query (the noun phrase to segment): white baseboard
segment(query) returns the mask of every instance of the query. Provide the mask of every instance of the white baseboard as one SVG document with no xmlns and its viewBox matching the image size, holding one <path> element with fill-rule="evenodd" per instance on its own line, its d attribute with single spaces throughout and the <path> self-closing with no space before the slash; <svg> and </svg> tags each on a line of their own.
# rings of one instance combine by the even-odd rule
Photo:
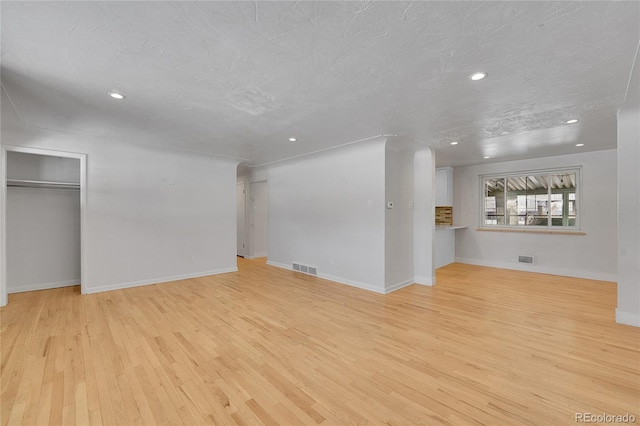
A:
<svg viewBox="0 0 640 426">
<path fill-rule="evenodd" d="M 74 280 L 64 281 L 49 283 L 40 283 L 36 284 L 24 285 L 14 288 L 8 287 L 8 293 L 11 294 L 25 292 L 42 290 L 58 288 L 80 285 L 80 279 L 76 279 Z"/>
<path fill-rule="evenodd" d="M 338 283 L 347 285 L 375 292 L 381 294 L 385 294 L 384 289 L 360 282 L 330 275 L 324 274 L 318 274 L 318 277 L 324 279 Z M 273 266 L 284 269 L 288 270 L 292 270 L 292 266 L 268 260 L 267 265 Z"/>
<path fill-rule="evenodd" d="M 84 289 L 84 294 L 89 294 L 121 289 L 143 286 L 145 285 L 158 284 L 174 281 L 220 274 L 239 271 L 236 266 L 231 268 L 226 268 L 214 270 L 171 276 L 162 277 L 144 280 L 121 283 L 112 284 L 95 287 L 87 289 Z"/>
<path fill-rule="evenodd" d="M 250 260 L 260 258 L 267 257 L 267 253 L 265 252 L 262 252 L 255 254 L 251 256 L 246 256 L 243 258 Z"/>
<path fill-rule="evenodd" d="M 333 276 L 325 274 L 318 274 L 318 277 L 338 283 L 343 284 L 362 289 L 374 292 L 381 294 L 385 294 L 386 293 L 384 289 L 379 287 L 373 286 L 365 283 L 340 277 Z"/>
<path fill-rule="evenodd" d="M 626 312 L 616 309 L 616 323 L 628 325 L 638 327 L 640 327 L 640 314 L 632 312 Z"/>
<path fill-rule="evenodd" d="M 385 290 L 385 294 L 387 294 L 405 287 L 410 285 L 414 283 L 414 279 L 409 279 L 386 287 Z"/>
<path fill-rule="evenodd" d="M 292 270 L 292 265 L 288 265 L 273 261 L 269 260 L 266 261 L 267 265 L 273 266 L 284 269 L 291 270 Z"/>
<path fill-rule="evenodd" d="M 416 284 L 423 285 L 431 286 L 435 285 L 436 281 L 436 277 L 435 276 L 431 277 L 419 276 L 414 276 L 414 281 Z"/>
<path fill-rule="evenodd" d="M 589 279 L 603 281 L 617 282 L 617 274 L 603 273 L 581 270 L 568 269 L 551 267 L 547 267 L 539 265 L 524 265 L 508 262 L 500 262 L 468 258 L 456 257 L 456 262 L 480 266 L 492 267 L 538 273 Z"/>
</svg>

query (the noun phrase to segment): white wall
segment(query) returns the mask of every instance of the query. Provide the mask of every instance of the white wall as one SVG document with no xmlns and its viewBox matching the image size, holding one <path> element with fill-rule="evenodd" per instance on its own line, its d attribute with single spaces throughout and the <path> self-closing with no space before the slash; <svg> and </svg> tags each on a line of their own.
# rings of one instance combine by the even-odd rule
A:
<svg viewBox="0 0 640 426">
<path fill-rule="evenodd" d="M 268 257 L 270 264 L 288 268 L 295 262 L 317 267 L 319 276 L 335 281 L 379 292 L 385 292 L 385 242 L 384 238 L 385 222 L 385 139 L 380 139 L 351 145 L 271 165 L 268 171 L 269 196 Z"/>
<path fill-rule="evenodd" d="M 24 180 L 50 181 L 74 183 L 80 183 L 80 162 L 78 159 L 39 155 L 17 152 L 9 152 L 7 160 L 7 178 L 11 179 Z"/>
<path fill-rule="evenodd" d="M 618 303 L 616 313 L 616 322 L 640 327 L 640 64 L 636 58 L 624 106 L 618 113 L 618 264 Z"/>
<path fill-rule="evenodd" d="M 456 261 L 465 263 L 603 280 L 616 281 L 617 262 L 615 250 L 616 244 L 616 210 L 617 160 L 616 149 L 561 156 L 455 168 L 454 179 L 454 220 L 468 224 L 469 228 L 456 231 Z M 581 231 L 586 232 L 586 236 L 489 232 L 477 231 L 479 212 L 479 175 L 497 173 L 576 166 L 582 166 L 582 184 L 579 213 Z M 516 263 L 519 254 L 535 256 L 535 265 L 529 266 Z"/>
<path fill-rule="evenodd" d="M 5 107 L 8 103 L 3 97 L 3 117 L 2 144 L 75 152 L 87 154 L 87 256 L 85 292 L 93 292 L 236 270 L 236 162 L 228 160 L 182 152 L 160 150 L 137 146 L 114 140 L 108 140 L 35 129 L 16 124 L 5 127 Z"/>
<path fill-rule="evenodd" d="M 413 166 L 415 147 L 391 137 L 386 144 L 385 177 L 385 192 L 386 202 L 393 202 L 393 209 L 385 209 L 385 290 L 389 292 L 413 283 Z"/>
</svg>

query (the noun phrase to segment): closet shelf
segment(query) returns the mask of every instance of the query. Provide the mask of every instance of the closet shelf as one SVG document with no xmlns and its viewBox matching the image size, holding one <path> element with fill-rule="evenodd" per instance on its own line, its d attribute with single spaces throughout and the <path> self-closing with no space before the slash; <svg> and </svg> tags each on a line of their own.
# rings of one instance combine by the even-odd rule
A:
<svg viewBox="0 0 640 426">
<path fill-rule="evenodd" d="M 43 181 L 29 180 L 7 179 L 7 187 L 31 188 L 50 189 L 56 189 L 79 190 L 81 184 L 72 182 L 59 182 Z"/>
</svg>

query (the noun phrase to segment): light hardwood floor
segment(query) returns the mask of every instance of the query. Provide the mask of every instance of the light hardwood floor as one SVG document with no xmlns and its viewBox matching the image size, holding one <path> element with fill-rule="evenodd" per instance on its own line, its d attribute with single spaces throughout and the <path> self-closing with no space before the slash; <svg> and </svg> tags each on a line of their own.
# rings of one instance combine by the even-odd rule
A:
<svg viewBox="0 0 640 426">
<path fill-rule="evenodd" d="M 1 310 L 1 424 L 43 425 L 48 424 L 273 424 L 288 425 L 311 424 L 527 424 L 550 425 L 575 424 L 575 412 L 640 415 L 640 329 L 615 324 L 616 284 L 456 264 L 438 270 L 436 287 L 413 285 L 385 296 L 267 266 L 263 260 L 239 260 L 240 272 L 83 296 L 76 287 L 10 295 L 9 304 Z"/>
</svg>

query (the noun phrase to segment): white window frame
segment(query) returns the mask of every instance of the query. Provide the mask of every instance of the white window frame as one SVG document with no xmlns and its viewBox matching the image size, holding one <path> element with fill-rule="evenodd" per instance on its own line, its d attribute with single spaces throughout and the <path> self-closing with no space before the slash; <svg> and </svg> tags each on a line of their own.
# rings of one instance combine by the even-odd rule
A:
<svg viewBox="0 0 640 426">
<path fill-rule="evenodd" d="M 579 231 L 582 215 L 582 166 L 572 166 L 574 167 L 527 170 L 510 172 L 483 174 L 479 176 L 479 214 L 478 219 L 479 229 L 494 230 L 534 230 L 557 231 Z M 505 187 L 504 196 L 504 225 L 498 224 L 495 225 L 485 224 L 485 181 L 488 179 L 505 179 L 505 185 L 507 178 L 522 177 L 545 174 L 549 175 L 554 174 L 567 174 L 570 173 L 576 173 L 576 180 L 575 205 L 577 206 L 575 224 L 572 226 L 552 226 L 551 215 L 551 184 L 547 187 L 549 208 L 548 215 L 549 218 L 546 226 L 534 225 L 509 225 L 507 219 L 507 191 Z"/>
</svg>

